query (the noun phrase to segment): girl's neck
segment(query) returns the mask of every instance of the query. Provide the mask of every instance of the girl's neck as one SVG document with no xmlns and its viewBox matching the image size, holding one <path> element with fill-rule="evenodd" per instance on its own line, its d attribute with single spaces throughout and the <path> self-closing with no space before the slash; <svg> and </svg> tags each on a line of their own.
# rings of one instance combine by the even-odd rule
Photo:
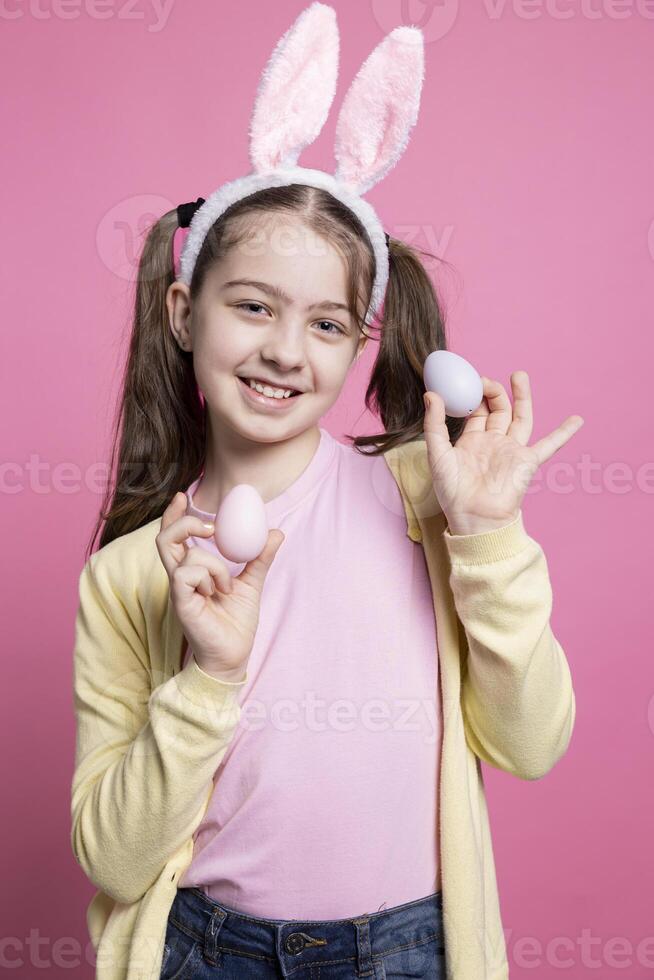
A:
<svg viewBox="0 0 654 980">
<path fill-rule="evenodd" d="M 321 438 L 320 427 L 316 425 L 293 437 L 279 442 L 258 443 L 237 438 L 231 439 L 229 435 L 213 438 L 208 424 L 207 451 L 203 475 L 193 497 L 194 507 L 209 513 L 216 513 L 225 497 L 236 485 L 246 483 L 256 487 L 265 504 L 278 496 L 294 483 L 310 463 L 318 448 Z"/>
</svg>

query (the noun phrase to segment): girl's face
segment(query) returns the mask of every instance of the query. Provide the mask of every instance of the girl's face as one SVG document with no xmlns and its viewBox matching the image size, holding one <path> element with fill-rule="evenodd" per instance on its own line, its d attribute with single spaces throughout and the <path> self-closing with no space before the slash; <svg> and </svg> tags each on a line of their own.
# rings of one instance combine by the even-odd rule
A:
<svg viewBox="0 0 654 980">
<path fill-rule="evenodd" d="M 214 433 L 227 429 L 249 440 L 270 442 L 287 439 L 316 425 L 337 399 L 350 367 L 366 343 L 347 310 L 345 260 L 330 244 L 293 217 L 277 215 L 256 224 L 256 233 L 234 248 L 208 272 L 197 302 L 188 310 L 188 287 L 178 282 L 169 288 L 170 325 L 180 345 L 192 350 L 196 381 L 206 400 Z M 301 394 L 274 401 L 272 406 L 261 402 L 241 378 L 266 380 L 272 387 L 297 389 Z"/>
</svg>

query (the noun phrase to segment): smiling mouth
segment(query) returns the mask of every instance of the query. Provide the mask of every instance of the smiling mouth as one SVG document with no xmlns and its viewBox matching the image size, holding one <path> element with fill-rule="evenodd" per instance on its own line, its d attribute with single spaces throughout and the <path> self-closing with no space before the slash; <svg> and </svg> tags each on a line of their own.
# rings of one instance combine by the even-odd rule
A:
<svg viewBox="0 0 654 980">
<path fill-rule="evenodd" d="M 302 392 L 296 391 L 287 396 L 276 397 L 266 395 L 250 385 L 249 379 L 237 376 L 240 383 L 253 395 L 268 402 L 276 404 L 285 403 L 294 398 L 296 398 L 303 393 Z"/>
</svg>

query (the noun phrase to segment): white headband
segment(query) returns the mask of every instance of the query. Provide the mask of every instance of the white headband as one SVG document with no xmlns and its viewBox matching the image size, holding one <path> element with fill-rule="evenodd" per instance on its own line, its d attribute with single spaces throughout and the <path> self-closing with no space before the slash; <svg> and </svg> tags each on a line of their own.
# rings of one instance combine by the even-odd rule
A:
<svg viewBox="0 0 654 980">
<path fill-rule="evenodd" d="M 277 44 L 261 77 L 250 126 L 250 156 L 253 172 L 218 187 L 194 213 L 181 253 L 178 280 L 190 285 L 194 266 L 208 231 L 220 215 L 235 202 L 263 188 L 301 183 L 328 191 L 354 213 L 368 232 L 376 260 L 376 273 L 367 315 L 378 316 L 383 303 L 390 269 L 384 228 L 371 204 L 360 196 L 385 176 L 393 168 L 408 145 L 409 133 L 417 118 L 424 74 L 424 42 L 421 30 L 414 26 L 400 26 L 391 31 L 369 55 L 348 89 L 338 117 L 335 142 L 336 174 L 296 166 L 300 152 L 316 138 L 325 122 L 335 94 L 339 59 L 339 35 L 334 8 L 316 1 L 306 8 Z"/>
</svg>

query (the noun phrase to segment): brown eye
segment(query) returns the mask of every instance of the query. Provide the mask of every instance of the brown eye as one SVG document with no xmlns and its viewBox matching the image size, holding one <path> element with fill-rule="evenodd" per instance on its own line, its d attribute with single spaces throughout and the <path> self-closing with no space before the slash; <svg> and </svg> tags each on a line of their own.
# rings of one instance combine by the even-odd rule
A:
<svg viewBox="0 0 654 980">
<path fill-rule="evenodd" d="M 250 307 L 256 307 L 261 310 L 265 308 L 262 305 L 254 302 L 238 304 L 236 308 L 241 309 L 246 309 Z"/>
<path fill-rule="evenodd" d="M 321 324 L 326 324 L 332 327 L 334 327 L 336 332 L 340 333 L 344 332 L 338 325 L 331 321 L 322 320 L 324 321 L 317 321 Z M 333 333 L 335 331 L 318 331 L 321 332 Z"/>
</svg>

